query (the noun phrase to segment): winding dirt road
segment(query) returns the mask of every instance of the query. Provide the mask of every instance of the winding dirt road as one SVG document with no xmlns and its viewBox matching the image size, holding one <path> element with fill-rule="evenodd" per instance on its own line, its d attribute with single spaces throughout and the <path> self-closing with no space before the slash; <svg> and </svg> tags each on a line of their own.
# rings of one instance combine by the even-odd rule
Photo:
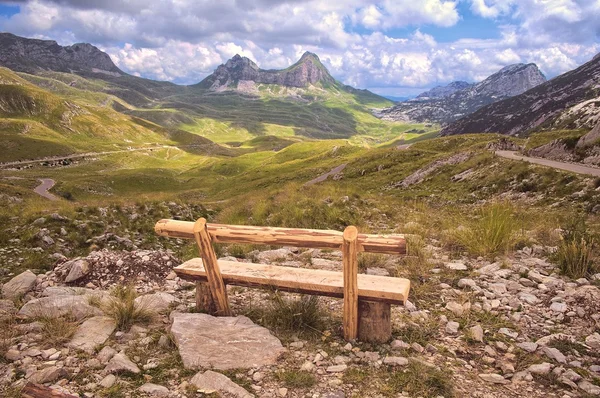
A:
<svg viewBox="0 0 600 398">
<path fill-rule="evenodd" d="M 591 167 L 583 165 L 556 161 L 542 158 L 536 158 L 524 156 L 519 154 L 515 151 L 496 151 L 495 154 L 508 159 L 516 160 L 520 160 L 540 165 L 568 171 L 580 174 L 585 174 L 600 177 L 600 168 Z"/>
<path fill-rule="evenodd" d="M 42 183 L 34 189 L 34 192 L 50 200 L 58 200 L 59 198 L 47 191 L 50 189 L 55 185 L 55 181 L 51 179 L 39 179 Z"/>
</svg>

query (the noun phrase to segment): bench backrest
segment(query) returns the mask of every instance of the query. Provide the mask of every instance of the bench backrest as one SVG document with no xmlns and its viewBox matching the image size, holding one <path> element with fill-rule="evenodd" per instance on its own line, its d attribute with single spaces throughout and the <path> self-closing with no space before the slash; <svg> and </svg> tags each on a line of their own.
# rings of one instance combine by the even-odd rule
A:
<svg viewBox="0 0 600 398">
<path fill-rule="evenodd" d="M 339 231 L 325 230 L 252 226 L 206 223 L 207 229 L 212 241 L 216 243 L 234 243 L 257 244 L 327 249 L 341 249 L 343 242 L 343 233 Z M 366 252 L 388 254 L 406 254 L 406 241 L 404 235 L 389 235 L 357 234 L 358 252 Z M 155 232 L 160 236 L 189 239 L 194 239 L 194 222 L 181 221 L 177 220 L 164 219 L 157 222 L 155 226 Z"/>
</svg>

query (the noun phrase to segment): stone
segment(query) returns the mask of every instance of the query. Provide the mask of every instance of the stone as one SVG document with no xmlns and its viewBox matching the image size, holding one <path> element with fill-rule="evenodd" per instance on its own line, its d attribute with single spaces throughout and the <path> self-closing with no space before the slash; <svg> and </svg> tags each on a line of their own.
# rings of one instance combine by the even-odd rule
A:
<svg viewBox="0 0 600 398">
<path fill-rule="evenodd" d="M 582 390 L 588 394 L 593 395 L 600 396 L 600 386 L 595 385 L 586 380 L 583 380 L 578 383 L 578 387 Z"/>
<path fill-rule="evenodd" d="M 534 342 L 522 342 L 516 344 L 517 347 L 522 349 L 527 352 L 532 353 L 536 351 L 538 347 L 538 344 Z"/>
<path fill-rule="evenodd" d="M 446 304 L 446 309 L 450 311 L 456 315 L 457 316 L 462 316 L 465 311 L 463 306 L 455 301 L 451 301 Z"/>
<path fill-rule="evenodd" d="M 95 350 L 96 346 L 103 344 L 110 336 L 114 331 L 116 327 L 116 323 L 112 318 L 105 316 L 97 316 L 86 320 L 79 326 L 72 339 L 67 345 L 67 347 L 78 349 L 92 355 Z"/>
<path fill-rule="evenodd" d="M 153 312 L 158 313 L 162 313 L 168 310 L 171 305 L 178 302 L 178 299 L 172 295 L 168 293 L 162 292 L 157 293 L 144 295 L 136 298 L 135 301 L 135 305 L 140 308 Z"/>
<path fill-rule="evenodd" d="M 71 260 L 69 265 L 63 264 L 64 267 L 70 267 L 70 271 L 65 279 L 65 283 L 70 283 L 78 280 L 82 278 L 86 275 L 91 271 L 90 264 L 85 260 L 80 258 L 76 258 L 78 259 Z"/>
<path fill-rule="evenodd" d="M 561 363 L 565 364 L 567 363 L 565 355 L 556 348 L 544 346 L 543 348 L 542 346 L 542 351 L 548 358 L 553 359 L 558 362 Z"/>
<path fill-rule="evenodd" d="M 12 361 L 16 361 L 20 359 L 21 359 L 22 355 L 21 355 L 20 351 L 19 351 L 15 349 L 9 349 L 4 355 L 7 360 Z"/>
<path fill-rule="evenodd" d="M 343 372 L 347 369 L 347 365 L 343 364 L 339 365 L 334 365 L 327 367 L 326 371 L 329 373 L 339 373 Z"/>
<path fill-rule="evenodd" d="M 137 374 L 141 372 L 137 365 L 130 360 L 124 353 L 118 353 L 110 360 L 108 364 L 105 368 L 105 371 L 109 373 L 118 373 L 127 372 Z"/>
<path fill-rule="evenodd" d="M 288 391 L 288 389 L 284 387 L 278 389 L 278 396 L 281 397 L 285 397 L 287 395 Z"/>
<path fill-rule="evenodd" d="M 394 340 L 390 345 L 392 349 L 406 349 L 410 348 L 410 345 L 407 343 L 401 340 Z"/>
<path fill-rule="evenodd" d="M 484 332 L 481 326 L 479 325 L 475 325 L 468 330 L 470 330 L 471 338 L 476 341 L 481 342 L 483 342 L 484 336 Z"/>
<path fill-rule="evenodd" d="M 140 391 L 148 395 L 160 397 L 168 396 L 169 394 L 169 389 L 166 387 L 159 385 L 151 383 L 146 383 L 139 387 L 139 391 Z"/>
<path fill-rule="evenodd" d="M 18 315 L 26 318 L 31 317 L 43 316 L 48 317 L 58 317 L 67 315 L 71 315 L 80 320 L 90 316 L 95 316 L 102 315 L 102 312 L 97 308 L 90 305 L 87 297 L 78 295 L 74 296 L 66 296 L 58 296 L 44 297 L 37 299 L 30 300 L 19 310 Z"/>
<path fill-rule="evenodd" d="M 310 361 L 305 361 L 301 367 L 300 370 L 310 372 L 314 371 L 316 367 L 315 364 Z"/>
<path fill-rule="evenodd" d="M 32 289 L 35 284 L 37 278 L 35 274 L 29 270 L 28 270 L 14 277 L 9 281 L 2 286 L 2 294 L 4 298 L 10 299 L 14 299 L 24 295 Z"/>
<path fill-rule="evenodd" d="M 562 302 L 553 302 L 550 306 L 550 310 L 554 311 L 552 312 L 562 313 L 566 312 L 568 308 L 567 309 L 567 304 Z"/>
<path fill-rule="evenodd" d="M 254 396 L 240 386 L 236 384 L 223 374 L 209 370 L 197 373 L 190 381 L 190 383 L 198 388 L 202 393 L 209 394 L 216 392 L 226 396 L 231 396 L 237 398 L 250 398 Z"/>
<path fill-rule="evenodd" d="M 469 287 L 475 290 L 479 287 L 477 286 L 476 282 L 473 279 L 463 278 L 464 279 L 460 279 L 457 284 L 459 288 L 464 288 Z"/>
<path fill-rule="evenodd" d="M 8 299 L 0 299 L 0 317 L 7 315 L 11 315 L 15 313 L 16 313 L 16 309 L 15 305 L 13 301 Z"/>
<path fill-rule="evenodd" d="M 493 283 L 488 286 L 488 289 L 495 294 L 499 296 L 507 292 L 507 288 L 505 284 L 503 283 Z"/>
<path fill-rule="evenodd" d="M 520 300 L 530 305 L 534 305 L 538 303 L 539 301 L 539 299 L 534 295 L 529 293 L 521 292 L 518 296 Z"/>
<path fill-rule="evenodd" d="M 457 334 L 458 332 L 459 326 L 460 326 L 458 322 L 451 321 L 447 323 L 445 329 L 446 333 L 451 334 Z"/>
<path fill-rule="evenodd" d="M 468 270 L 468 268 L 464 263 L 458 262 L 451 262 L 445 264 L 445 267 L 452 270 L 460 271 L 464 271 Z"/>
<path fill-rule="evenodd" d="M 519 333 L 510 329 L 506 328 L 500 328 L 498 332 L 513 339 L 517 338 L 519 334 Z"/>
<path fill-rule="evenodd" d="M 404 366 L 408 365 L 408 359 L 404 357 L 401 357 L 389 356 L 383 359 L 383 363 L 387 365 L 398 366 Z"/>
<path fill-rule="evenodd" d="M 549 374 L 552 368 L 552 364 L 545 362 L 544 363 L 531 365 L 528 367 L 528 371 L 533 374 L 541 375 L 545 375 Z"/>
<path fill-rule="evenodd" d="M 56 366 L 50 366 L 48 367 L 36 372 L 30 377 L 29 381 L 39 384 L 50 383 L 62 378 L 68 377 L 68 373 L 65 368 L 60 368 Z"/>
<path fill-rule="evenodd" d="M 269 330 L 255 324 L 248 318 L 243 316 L 231 317 L 214 317 L 206 314 L 176 313 L 172 315 L 173 321 L 171 331 L 185 367 L 189 369 L 202 367 L 223 370 L 241 368 L 249 368 L 273 365 L 279 357 L 285 350 L 280 341 L 269 332 Z"/>
<path fill-rule="evenodd" d="M 585 338 L 585 341 L 586 345 L 587 345 L 595 350 L 600 350 L 600 334 L 596 332 L 596 333 L 590 335 Z"/>
<path fill-rule="evenodd" d="M 501 375 L 492 373 L 493 374 L 479 374 L 479 377 L 483 380 L 490 383 L 497 384 L 506 384 L 510 383 L 510 381 L 506 379 Z"/>
<path fill-rule="evenodd" d="M 109 346 L 104 346 L 97 355 L 96 358 L 103 364 L 107 364 L 117 353 L 117 351 L 113 348 Z"/>
<path fill-rule="evenodd" d="M 112 374 L 110 374 L 106 376 L 99 382 L 99 385 L 105 388 L 109 388 L 113 386 L 115 384 L 116 380 L 116 376 Z"/>
</svg>

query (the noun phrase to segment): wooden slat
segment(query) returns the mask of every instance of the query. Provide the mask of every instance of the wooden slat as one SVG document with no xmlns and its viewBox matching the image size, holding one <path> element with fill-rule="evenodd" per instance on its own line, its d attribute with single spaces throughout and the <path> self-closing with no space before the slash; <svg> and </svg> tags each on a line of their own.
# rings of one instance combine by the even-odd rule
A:
<svg viewBox="0 0 600 398">
<path fill-rule="evenodd" d="M 343 286 L 344 290 L 343 299 L 343 324 L 344 340 L 351 341 L 356 339 L 358 330 L 358 284 L 357 280 L 358 268 L 358 261 L 357 240 L 358 230 L 355 226 L 350 226 L 345 229 L 343 236 L 342 255 L 343 261 Z"/>
<path fill-rule="evenodd" d="M 219 260 L 221 274 L 225 284 L 252 287 L 273 287 L 283 291 L 302 293 L 343 298 L 343 272 L 313 269 L 298 268 Z M 363 300 L 387 302 L 393 304 L 402 304 L 407 299 L 411 283 L 408 279 L 362 274 L 358 274 L 358 289 L 359 299 Z M 180 278 L 192 281 L 206 281 L 206 275 L 201 258 L 194 258 L 173 269 Z"/>
<path fill-rule="evenodd" d="M 207 223 L 207 229 L 214 243 L 246 243 L 328 249 L 329 248 L 341 249 L 343 241 L 343 235 L 340 231 L 305 229 L 298 229 L 217 224 Z M 358 234 L 358 251 L 391 254 L 406 254 L 406 242 L 403 235 L 386 235 Z M 189 239 L 194 239 L 193 230 L 193 222 L 164 219 L 157 222 L 155 226 L 155 232 L 160 236 Z"/>
<path fill-rule="evenodd" d="M 46 387 L 42 385 L 28 382 L 21 392 L 21 397 L 24 398 L 78 398 L 78 396 L 64 393 L 57 390 Z"/>
<path fill-rule="evenodd" d="M 226 288 L 222 278 L 217 259 L 212 246 L 211 239 L 208 233 L 206 225 L 206 219 L 200 218 L 194 223 L 193 230 L 194 236 L 202 258 L 207 277 L 208 286 L 213 300 L 216 306 L 216 314 L 223 316 L 231 316 L 232 314 L 229 305 Z"/>
</svg>

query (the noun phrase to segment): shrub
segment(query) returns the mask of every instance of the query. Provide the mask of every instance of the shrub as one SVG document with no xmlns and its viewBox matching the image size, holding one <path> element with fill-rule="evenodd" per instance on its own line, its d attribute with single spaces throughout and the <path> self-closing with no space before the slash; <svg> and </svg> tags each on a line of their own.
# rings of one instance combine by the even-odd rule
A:
<svg viewBox="0 0 600 398">
<path fill-rule="evenodd" d="M 492 256 L 498 254 L 505 254 L 513 248 L 518 227 L 514 215 L 513 208 L 507 203 L 494 203 L 479 209 L 477 218 L 472 221 L 464 228 L 458 230 L 454 233 L 454 237 L 458 243 L 469 251 L 472 255 Z"/>
<path fill-rule="evenodd" d="M 137 293 L 134 287 L 130 285 L 125 286 L 119 285 L 113 288 L 110 299 L 103 309 L 106 314 L 114 319 L 119 330 L 128 330 L 134 323 L 139 322 L 146 323 L 152 321 L 153 313 L 142 305 L 137 305 L 135 301 Z"/>
</svg>

